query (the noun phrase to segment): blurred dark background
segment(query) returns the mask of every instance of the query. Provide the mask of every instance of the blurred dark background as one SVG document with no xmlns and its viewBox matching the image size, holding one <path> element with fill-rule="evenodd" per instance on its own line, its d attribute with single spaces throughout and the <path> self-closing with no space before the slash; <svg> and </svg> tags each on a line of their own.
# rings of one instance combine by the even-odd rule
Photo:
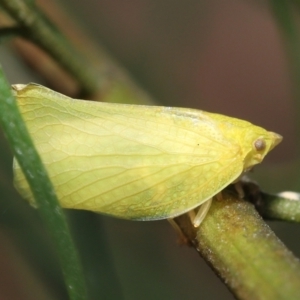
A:
<svg viewBox="0 0 300 300">
<path fill-rule="evenodd" d="M 133 78 L 161 104 L 173 106 L 191 107 L 245 119 L 284 136 L 284 141 L 250 176 L 258 181 L 262 188 L 271 193 L 286 190 L 299 190 L 298 151 L 297 145 L 299 138 L 297 134 L 298 113 L 292 86 L 291 75 L 284 43 L 268 1 L 212 1 L 106 0 L 60 0 L 67 13 L 76 17 L 80 25 L 126 68 Z M 104 217 L 85 212 L 68 212 L 86 267 L 88 280 L 96 286 L 92 299 L 233 299 L 232 295 L 193 249 L 176 244 L 176 234 L 166 221 L 152 222 L 131 222 Z M 0 252 L 0 299 L 65 299 L 54 250 L 36 212 L 20 199 L 12 187 L 11 153 L 5 140 L 1 140 L 1 167 L 0 237 L 1 243 Z M 40 78 L 25 66 L 9 47 L 1 46 L 0 58 L 11 83 L 40 82 Z M 300 256 L 299 225 L 280 222 L 267 222 L 295 255 Z M 101 271 L 95 271 L 92 267 L 97 267 Z M 39 1 L 43 6 L 47 2 Z"/>
</svg>

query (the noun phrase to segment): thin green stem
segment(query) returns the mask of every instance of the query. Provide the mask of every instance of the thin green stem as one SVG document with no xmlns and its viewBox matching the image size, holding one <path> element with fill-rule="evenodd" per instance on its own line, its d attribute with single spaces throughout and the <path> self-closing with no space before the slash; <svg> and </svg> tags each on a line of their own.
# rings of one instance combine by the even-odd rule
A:
<svg viewBox="0 0 300 300">
<path fill-rule="evenodd" d="M 82 34 L 78 33 L 76 40 L 83 39 L 87 45 L 88 51 L 84 58 L 59 31 L 55 26 L 31 1 L 7 0 L 0 0 L 0 4 L 11 17 L 16 21 L 17 25 L 21 30 L 20 35 L 41 48 L 50 56 L 68 73 L 76 80 L 80 89 L 77 95 L 78 98 L 90 98 L 108 102 L 143 104 L 150 104 L 153 100 L 133 82 L 126 72 L 107 54 L 105 50 L 98 47 L 95 49 L 93 43 L 89 43 Z M 96 56 L 91 49 L 96 50 Z M 90 52 L 92 59 L 88 58 Z"/>
<path fill-rule="evenodd" d="M 25 33 L 22 29 L 16 26 L 14 27 L 12 27 L 0 28 L 0 43 L 4 42 L 5 41 L 19 36 L 23 36 Z"/>
<path fill-rule="evenodd" d="M 245 194 L 245 199 L 250 202 L 254 205 L 256 209 L 263 218 L 271 220 L 278 220 L 292 222 L 300 222 L 300 194 L 295 192 L 283 192 L 278 195 L 269 194 L 261 191 L 259 187 L 256 183 L 247 181 L 241 181 L 242 187 Z"/>
<path fill-rule="evenodd" d="M 262 200 L 260 204 L 257 208 L 259 212 L 265 219 L 276 220 L 286 221 L 293 222 L 300 222 L 300 202 L 299 193 L 297 199 L 291 197 L 287 197 L 262 193 Z"/>
<path fill-rule="evenodd" d="M 73 243 L 68 225 L 62 209 L 59 204 L 50 180 L 39 156 L 35 148 L 20 114 L 15 100 L 1 68 L 0 69 L 0 122 L 8 140 L 19 163 L 24 173 L 34 195 L 40 212 L 53 238 L 61 263 L 62 270 L 65 278 L 66 287 L 71 300 L 82 300 L 86 299 L 85 283 L 76 249 Z"/>
<path fill-rule="evenodd" d="M 17 0 L 0 0 L 0 4 L 16 21 L 21 28 L 27 32 L 26 36 L 43 49 L 58 63 L 66 70 L 77 80 L 81 83 L 82 95 L 95 93 L 98 89 L 99 83 L 99 79 L 91 69 L 86 67 L 85 59 L 74 49 L 60 32 L 56 28 L 54 24 L 43 15 L 36 6 L 26 2 Z"/>
</svg>

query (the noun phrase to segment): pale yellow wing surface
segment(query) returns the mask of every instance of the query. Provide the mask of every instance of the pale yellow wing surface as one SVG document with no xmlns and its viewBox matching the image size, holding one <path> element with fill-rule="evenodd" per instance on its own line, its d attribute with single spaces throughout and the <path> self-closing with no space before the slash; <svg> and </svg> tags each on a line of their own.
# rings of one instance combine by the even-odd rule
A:
<svg viewBox="0 0 300 300">
<path fill-rule="evenodd" d="M 222 116 L 191 109 L 115 104 L 76 100 L 64 96 L 41 86 L 31 84 L 14 86 L 20 110 L 49 174 L 58 196 L 60 202 L 63 207 L 90 210 L 129 219 L 152 220 L 173 217 L 183 213 L 199 205 L 220 191 L 238 177 L 245 168 L 245 159 L 253 148 L 252 143 L 258 136 L 251 137 L 250 146 L 242 148 L 240 140 L 246 128 L 258 128 L 267 134 L 271 134 L 266 131 L 247 122 L 227 117 L 222 121 Z M 34 203 L 30 189 L 17 163 L 14 162 L 15 185 L 23 197 Z M 266 138 L 268 147 L 263 156 L 273 147 Z M 235 124 L 236 120 L 242 122 L 239 127 Z M 226 118 L 235 122 L 230 123 Z"/>
</svg>

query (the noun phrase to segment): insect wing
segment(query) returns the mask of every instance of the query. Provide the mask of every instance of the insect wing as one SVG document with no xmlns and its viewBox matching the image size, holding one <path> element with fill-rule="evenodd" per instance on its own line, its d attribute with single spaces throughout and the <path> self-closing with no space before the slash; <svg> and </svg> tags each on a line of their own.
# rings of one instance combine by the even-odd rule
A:
<svg viewBox="0 0 300 300">
<path fill-rule="evenodd" d="M 18 104 L 31 135 L 47 169 L 62 206 L 68 208 L 86 209 L 128 219 L 151 220 L 173 217 L 183 213 L 199 205 L 220 191 L 238 177 L 243 169 L 242 160 L 239 156 L 239 148 L 223 136 L 213 120 L 200 111 L 185 109 L 101 103 L 71 99 L 44 88 L 30 85 L 18 92 Z M 15 185 L 22 195 L 33 203 L 33 198 L 28 185 L 16 161 L 14 165 L 15 177 Z"/>
</svg>

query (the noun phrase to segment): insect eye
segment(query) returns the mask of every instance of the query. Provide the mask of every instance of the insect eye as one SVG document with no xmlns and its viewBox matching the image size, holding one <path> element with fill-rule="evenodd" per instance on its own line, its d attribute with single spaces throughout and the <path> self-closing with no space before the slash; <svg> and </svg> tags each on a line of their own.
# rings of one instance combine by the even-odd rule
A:
<svg viewBox="0 0 300 300">
<path fill-rule="evenodd" d="M 259 137 L 256 141 L 255 139 L 254 146 L 256 151 L 261 151 L 265 150 L 266 147 L 266 143 L 264 139 L 260 138 Z"/>
</svg>

